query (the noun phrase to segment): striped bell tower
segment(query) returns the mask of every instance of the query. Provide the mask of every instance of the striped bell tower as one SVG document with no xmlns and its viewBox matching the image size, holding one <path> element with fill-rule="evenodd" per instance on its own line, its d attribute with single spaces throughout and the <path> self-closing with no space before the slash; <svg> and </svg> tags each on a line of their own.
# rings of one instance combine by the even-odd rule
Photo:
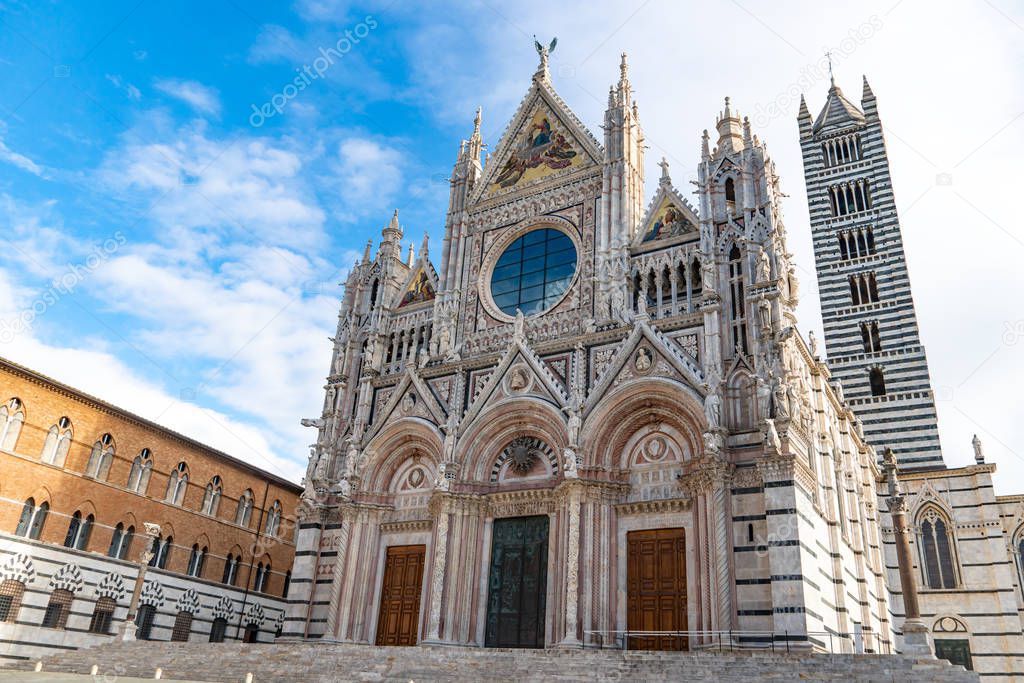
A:
<svg viewBox="0 0 1024 683">
<path fill-rule="evenodd" d="M 823 109 L 814 121 L 802 97 L 798 121 L 829 366 L 842 385 L 847 400 L 863 423 L 865 436 L 880 454 L 888 446 L 896 452 L 901 469 L 944 467 L 937 427 L 937 416 L 925 351 L 920 338 L 890 174 L 889 164 L 876 99 L 865 77 L 860 109 L 849 101 L 833 80 Z"/>
</svg>

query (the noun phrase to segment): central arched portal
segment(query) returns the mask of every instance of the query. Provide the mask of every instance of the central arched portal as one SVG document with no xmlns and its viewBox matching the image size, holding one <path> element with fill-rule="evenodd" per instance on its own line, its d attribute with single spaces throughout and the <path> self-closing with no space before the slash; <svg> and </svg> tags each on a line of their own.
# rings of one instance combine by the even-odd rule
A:
<svg viewBox="0 0 1024 683">
<path fill-rule="evenodd" d="M 494 519 L 492 549 L 489 573 L 485 643 L 486 647 L 544 648 L 546 605 L 549 523 L 548 515 Z"/>
</svg>

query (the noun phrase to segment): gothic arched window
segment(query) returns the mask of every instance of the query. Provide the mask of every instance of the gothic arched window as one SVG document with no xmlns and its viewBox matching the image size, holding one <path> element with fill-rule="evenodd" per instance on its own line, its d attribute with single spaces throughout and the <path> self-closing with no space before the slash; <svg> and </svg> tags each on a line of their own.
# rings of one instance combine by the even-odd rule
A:
<svg viewBox="0 0 1024 683">
<path fill-rule="evenodd" d="M 148 489 L 148 485 L 153 466 L 153 462 L 149 448 L 143 448 L 139 454 L 133 461 L 127 484 L 127 488 L 131 491 L 138 494 L 145 495 Z"/>
<path fill-rule="evenodd" d="M 124 523 L 119 522 L 114 529 L 108 551 L 108 556 L 113 558 L 122 559 L 126 559 L 134 536 L 135 528 L 130 525 L 125 530 Z"/>
<path fill-rule="evenodd" d="M 725 199 L 727 204 L 727 208 L 734 210 L 735 206 L 736 198 L 735 183 L 732 177 L 726 179 L 724 186 Z"/>
<path fill-rule="evenodd" d="M 82 550 L 86 549 L 94 522 L 94 517 L 91 513 L 83 519 L 81 511 L 76 511 L 71 518 L 64 542 L 65 547 Z"/>
<path fill-rule="evenodd" d="M 24 504 L 15 535 L 30 538 L 28 539 L 38 540 L 41 534 L 42 529 L 49 511 L 49 504 L 45 501 L 37 507 L 33 498 L 28 498 Z"/>
<path fill-rule="evenodd" d="M 109 433 L 105 433 L 93 446 L 87 466 L 86 475 L 101 480 L 106 480 L 114 455 L 114 442 L 112 437 Z"/>
<path fill-rule="evenodd" d="M 68 454 L 72 438 L 72 427 L 70 419 L 65 416 L 60 418 L 57 424 L 51 427 L 45 440 L 41 456 L 42 462 L 62 467 Z"/>
<path fill-rule="evenodd" d="M 747 340 L 745 320 L 745 311 L 746 305 L 744 292 L 743 273 L 743 258 L 739 247 L 734 244 L 729 254 L 729 278 L 731 298 L 730 307 L 730 313 L 732 332 L 732 341 L 734 349 L 741 353 L 747 353 Z"/>
<path fill-rule="evenodd" d="M 7 451 L 14 451 L 19 434 L 24 421 L 24 412 L 21 400 L 14 396 L 7 404 L 0 408 L 0 449 Z"/>
<path fill-rule="evenodd" d="M 934 589 L 948 589 L 955 588 L 957 584 L 953 543 L 948 518 L 935 507 L 929 504 L 918 516 L 918 523 L 921 561 L 925 586 Z"/>
<path fill-rule="evenodd" d="M 198 543 L 192 546 L 188 565 L 186 573 L 190 576 L 195 577 L 201 577 L 205 563 L 205 559 L 208 549 L 205 545 L 200 549 Z"/>
<path fill-rule="evenodd" d="M 177 505 L 182 505 L 187 488 L 189 476 L 187 463 L 181 461 L 169 476 L 165 499 L 168 502 Z"/>
<path fill-rule="evenodd" d="M 250 523 L 253 506 L 253 494 L 251 489 L 247 489 L 239 499 L 235 519 L 235 523 L 244 527 L 248 527 Z"/>
<path fill-rule="evenodd" d="M 202 513 L 212 516 L 217 514 L 222 493 L 222 485 L 221 478 L 215 475 L 208 484 L 205 490 L 202 508 Z"/>
<path fill-rule="evenodd" d="M 275 500 L 268 515 L 265 529 L 265 533 L 269 536 L 276 536 L 279 530 L 282 512 L 282 508 L 280 502 Z"/>
</svg>

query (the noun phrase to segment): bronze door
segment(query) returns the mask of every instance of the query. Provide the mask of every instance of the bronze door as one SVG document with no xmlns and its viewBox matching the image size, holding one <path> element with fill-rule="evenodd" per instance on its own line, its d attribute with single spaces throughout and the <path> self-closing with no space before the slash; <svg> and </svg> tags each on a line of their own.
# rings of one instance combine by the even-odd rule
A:
<svg viewBox="0 0 1024 683">
<path fill-rule="evenodd" d="M 415 645 L 417 641 L 422 580 L 425 557 L 425 545 L 388 546 L 381 592 L 381 600 L 376 641 L 376 645 Z"/>
<path fill-rule="evenodd" d="M 547 516 L 520 517 L 494 520 L 491 563 L 490 567 L 485 644 L 489 647 L 539 648 L 544 646 L 545 634 L 546 584 L 549 520 Z"/>
<path fill-rule="evenodd" d="M 687 630 L 686 579 L 686 549 L 684 528 L 647 530 L 630 532 L 627 536 L 627 630 L 632 631 L 654 632 L 661 631 L 683 631 Z M 684 636 L 666 635 L 644 635 L 629 638 L 628 648 L 648 650 L 688 650 L 688 638 Z"/>
</svg>

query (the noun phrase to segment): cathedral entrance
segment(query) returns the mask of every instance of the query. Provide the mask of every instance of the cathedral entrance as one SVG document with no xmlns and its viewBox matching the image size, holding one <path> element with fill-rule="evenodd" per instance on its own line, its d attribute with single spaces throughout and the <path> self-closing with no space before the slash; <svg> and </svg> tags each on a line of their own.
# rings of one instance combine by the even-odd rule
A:
<svg viewBox="0 0 1024 683">
<path fill-rule="evenodd" d="M 546 515 L 516 518 L 496 519 L 493 525 L 492 551 L 489 577 L 485 645 L 491 647 L 539 648 L 544 646 L 545 634 L 546 586 L 549 520 Z"/>
<path fill-rule="evenodd" d="M 376 641 L 376 645 L 415 645 L 417 640 L 422 582 L 426 545 L 408 545 L 406 546 L 389 546 L 387 550 L 381 593 L 380 608 Z"/>
<path fill-rule="evenodd" d="M 686 577 L 686 549 L 684 528 L 631 531 L 627 535 L 627 630 L 640 632 L 683 631 L 687 630 Z M 664 635 L 642 635 L 628 638 L 628 649 L 657 650 L 688 650 L 688 638 L 684 636 Z"/>
</svg>

